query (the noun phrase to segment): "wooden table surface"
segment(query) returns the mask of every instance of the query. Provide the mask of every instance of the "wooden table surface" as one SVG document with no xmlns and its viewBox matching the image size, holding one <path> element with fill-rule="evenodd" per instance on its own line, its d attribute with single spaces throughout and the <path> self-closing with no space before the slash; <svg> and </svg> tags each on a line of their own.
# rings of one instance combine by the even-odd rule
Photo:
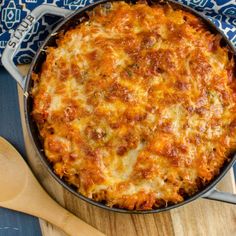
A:
<svg viewBox="0 0 236 236">
<path fill-rule="evenodd" d="M 35 175 L 50 195 L 66 208 L 85 221 L 103 232 L 107 235 L 116 236 L 125 236 L 142 235 L 155 236 L 159 235 L 176 236 L 182 235 L 205 236 L 230 236 L 236 235 L 236 207 L 230 204 L 202 199 L 197 200 L 180 208 L 157 214 L 137 215 L 131 215 L 111 212 L 91 205 L 79 199 L 66 190 L 56 182 L 42 165 L 37 155 L 33 149 L 26 129 L 23 111 L 23 95 L 22 90 L 18 87 L 19 100 L 24 138 L 28 161 L 34 171 Z M 232 171 L 230 171 L 218 185 L 218 189 L 235 193 L 235 184 Z M 51 236 L 58 236 L 65 234 L 58 229 L 40 219 L 40 224 L 43 235 Z M 27 67 L 20 68 L 26 73 Z"/>
</svg>

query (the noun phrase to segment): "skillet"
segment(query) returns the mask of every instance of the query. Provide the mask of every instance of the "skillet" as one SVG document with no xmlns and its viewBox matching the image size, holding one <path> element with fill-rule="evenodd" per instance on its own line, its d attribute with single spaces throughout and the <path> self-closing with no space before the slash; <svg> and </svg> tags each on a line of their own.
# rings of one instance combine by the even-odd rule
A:
<svg viewBox="0 0 236 236">
<path fill-rule="evenodd" d="M 31 78 L 31 74 L 40 72 L 42 64 L 46 60 L 46 55 L 45 51 L 47 47 L 56 46 L 56 40 L 59 34 L 68 30 L 88 19 L 87 11 L 91 11 L 95 7 L 100 4 L 104 7 L 109 7 L 109 3 L 116 1 L 116 0 L 101 0 L 74 12 L 68 10 L 49 5 L 44 4 L 36 8 L 23 20 L 15 31 L 7 44 L 2 56 L 2 64 L 8 71 L 22 88 L 24 91 L 24 111 L 27 129 L 33 146 L 44 166 L 48 170 L 52 177 L 73 194 L 84 201 L 102 208 L 116 212 L 127 213 L 137 213 L 141 214 L 150 213 L 156 213 L 168 210 L 182 206 L 198 198 L 206 198 L 212 200 L 216 200 L 229 203 L 236 204 L 236 195 L 228 193 L 220 192 L 214 186 L 220 181 L 233 165 L 236 160 L 236 153 L 231 154 L 230 161 L 224 164 L 219 175 L 199 192 L 180 203 L 173 205 L 167 207 L 143 211 L 122 209 L 108 206 L 101 202 L 97 202 L 84 196 L 78 192 L 74 187 L 67 184 L 64 180 L 59 178 L 54 172 L 44 153 L 37 126 L 33 120 L 31 115 L 32 107 L 32 97 L 29 95 L 34 82 Z M 37 52 L 30 66 L 28 74 L 24 77 L 21 75 L 13 61 L 13 59 L 26 35 L 34 25 L 42 16 L 47 14 L 61 16 L 63 19 L 46 39 Z M 211 32 L 220 34 L 222 37 L 221 43 L 229 48 L 234 59 L 236 62 L 236 50 L 231 43 L 217 27 L 205 16 L 188 7 L 176 2 L 172 0 L 152 0 L 147 1 L 149 5 L 156 4 L 170 4 L 175 9 L 182 9 L 191 13 L 202 19 L 202 20 L 208 27 Z M 136 0 L 126 0 L 125 2 L 132 4 L 136 4 Z"/>
</svg>

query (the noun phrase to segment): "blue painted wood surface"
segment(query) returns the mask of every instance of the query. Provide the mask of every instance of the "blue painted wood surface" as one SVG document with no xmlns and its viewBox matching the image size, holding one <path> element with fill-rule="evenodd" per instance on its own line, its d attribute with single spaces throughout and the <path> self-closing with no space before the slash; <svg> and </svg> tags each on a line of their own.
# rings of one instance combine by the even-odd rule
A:
<svg viewBox="0 0 236 236">
<path fill-rule="evenodd" d="M 0 135 L 10 141 L 23 156 L 25 156 L 24 144 L 19 111 L 18 98 L 16 83 L 6 71 L 0 66 Z M 38 219 L 34 217 L 21 213 L 2 208 L 0 208 L 0 236 L 41 236 L 41 231 L 39 225 Z"/>
</svg>

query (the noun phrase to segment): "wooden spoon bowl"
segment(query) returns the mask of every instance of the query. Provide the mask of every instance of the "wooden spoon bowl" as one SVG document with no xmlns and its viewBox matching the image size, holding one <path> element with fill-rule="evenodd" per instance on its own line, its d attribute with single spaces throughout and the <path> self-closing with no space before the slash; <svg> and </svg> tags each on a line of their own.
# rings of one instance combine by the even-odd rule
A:
<svg viewBox="0 0 236 236">
<path fill-rule="evenodd" d="M 22 157 L 11 148 L 9 148 L 9 144 L 2 138 L 0 136 L 0 189 L 2 190 L 0 196 L 0 202 L 6 201 L 11 199 L 17 196 L 22 190 L 27 182 L 27 167 Z"/>
</svg>

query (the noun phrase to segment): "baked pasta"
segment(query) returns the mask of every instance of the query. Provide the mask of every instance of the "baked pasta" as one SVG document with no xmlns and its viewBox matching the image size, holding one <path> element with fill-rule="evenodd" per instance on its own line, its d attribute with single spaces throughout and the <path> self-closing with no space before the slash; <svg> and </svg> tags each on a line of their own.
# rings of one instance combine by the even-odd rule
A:
<svg viewBox="0 0 236 236">
<path fill-rule="evenodd" d="M 174 9 L 168 5 L 156 5 L 150 6 L 143 2 L 132 5 L 122 2 L 114 3 L 98 6 L 88 13 L 88 19 L 75 27 L 60 35 L 56 46 L 47 48 L 47 56 L 39 74 L 33 74 L 34 85 L 32 90 L 33 104 L 32 116 L 37 124 L 43 143 L 44 151 L 56 174 L 78 189 L 81 194 L 96 201 L 103 202 L 108 206 L 135 210 L 146 210 L 159 208 L 178 203 L 198 192 L 218 175 L 223 164 L 229 160 L 236 147 L 236 92 L 235 69 L 233 57 L 226 46 L 222 45 L 220 36 L 209 31 L 202 21 L 190 13 L 182 10 Z"/>
</svg>

